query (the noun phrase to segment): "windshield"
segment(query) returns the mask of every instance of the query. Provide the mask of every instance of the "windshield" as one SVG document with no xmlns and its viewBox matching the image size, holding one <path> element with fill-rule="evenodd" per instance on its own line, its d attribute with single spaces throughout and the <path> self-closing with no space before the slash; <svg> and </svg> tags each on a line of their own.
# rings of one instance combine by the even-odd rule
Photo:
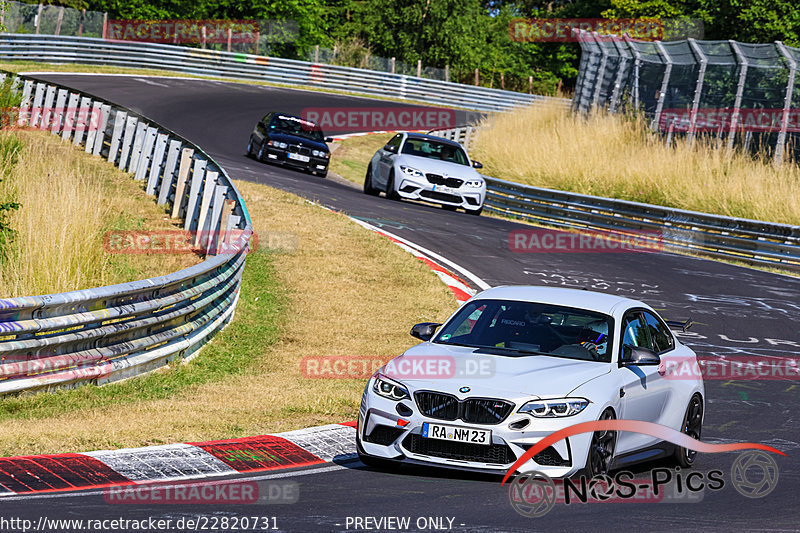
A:
<svg viewBox="0 0 800 533">
<path fill-rule="evenodd" d="M 469 162 L 465 153 L 460 147 L 447 143 L 439 142 L 434 140 L 430 140 L 411 138 L 407 138 L 401 152 L 405 154 L 439 160 L 468 166 Z"/>
<path fill-rule="evenodd" d="M 603 314 L 584 310 L 539 303 L 498 300 L 476 300 L 465 305 L 440 331 L 433 342 L 479 348 L 490 353 L 515 356 L 540 355 L 550 355 L 580 360 L 610 362 L 612 318 Z"/>
<path fill-rule="evenodd" d="M 278 115 L 273 118 L 270 124 L 270 130 L 282 133 L 304 137 L 319 142 L 324 142 L 324 136 L 319 126 L 312 122 L 303 120 L 296 117 Z"/>
</svg>

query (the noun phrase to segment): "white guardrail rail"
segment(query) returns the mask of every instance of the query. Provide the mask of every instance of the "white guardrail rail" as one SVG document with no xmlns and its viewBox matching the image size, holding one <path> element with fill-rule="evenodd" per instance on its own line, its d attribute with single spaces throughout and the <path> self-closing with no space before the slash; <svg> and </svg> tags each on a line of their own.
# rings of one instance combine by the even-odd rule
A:
<svg viewBox="0 0 800 533">
<path fill-rule="evenodd" d="M 573 193 L 525 185 L 485 176 L 487 182 L 486 211 L 551 226 L 621 233 L 647 241 L 653 249 L 688 251 L 710 257 L 740 261 L 753 265 L 765 265 L 800 271 L 800 226 L 728 217 L 641 203 Z M 464 126 L 445 130 L 432 131 L 428 133 L 461 142 L 469 150 L 468 143 L 478 137 L 477 127 Z"/>
<path fill-rule="evenodd" d="M 243 199 L 224 170 L 199 147 L 141 115 L 86 93 L 20 76 L 14 79 L 14 87 L 23 94 L 19 115 L 19 126 L 46 130 L 105 159 L 145 182 L 146 194 L 154 196 L 173 218 L 182 219 L 184 229 L 209 238 L 196 241 L 206 253 L 206 259 L 195 266 L 164 276 L 121 284 L 49 295 L 0 299 L 0 394 L 58 387 L 70 387 L 85 383 L 104 384 L 153 370 L 175 359 L 188 359 L 231 320 L 236 306 L 252 225 Z"/>
<path fill-rule="evenodd" d="M 104 65 L 144 69 L 158 69 L 204 76 L 263 81 L 271 83 L 338 90 L 377 96 L 405 99 L 437 105 L 454 106 L 481 111 L 502 111 L 544 100 L 555 101 L 567 107 L 571 105 L 570 100 L 460 84 L 398 74 L 303 61 L 161 44 L 106 40 L 94 38 L 0 33 L 0 57 L 8 61 L 26 61 Z"/>
</svg>

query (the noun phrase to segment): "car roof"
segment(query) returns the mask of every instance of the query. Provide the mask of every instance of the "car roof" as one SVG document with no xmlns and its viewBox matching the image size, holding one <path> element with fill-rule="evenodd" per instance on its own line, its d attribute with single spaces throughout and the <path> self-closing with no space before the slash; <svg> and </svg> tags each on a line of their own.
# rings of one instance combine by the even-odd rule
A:
<svg viewBox="0 0 800 533">
<path fill-rule="evenodd" d="M 419 139 L 426 140 L 434 140 L 445 144 L 449 144 L 455 146 L 461 146 L 458 142 L 450 140 L 445 138 L 427 134 L 421 133 L 407 132 L 407 138 Z"/>
<path fill-rule="evenodd" d="M 490 299 L 520 301 L 526 301 L 557 305 L 602 313 L 612 315 L 614 308 L 621 304 L 626 308 L 633 307 L 650 307 L 639 301 L 620 296 L 592 291 L 558 287 L 528 286 L 499 286 L 484 291 L 476 295 L 475 299 Z"/>
</svg>

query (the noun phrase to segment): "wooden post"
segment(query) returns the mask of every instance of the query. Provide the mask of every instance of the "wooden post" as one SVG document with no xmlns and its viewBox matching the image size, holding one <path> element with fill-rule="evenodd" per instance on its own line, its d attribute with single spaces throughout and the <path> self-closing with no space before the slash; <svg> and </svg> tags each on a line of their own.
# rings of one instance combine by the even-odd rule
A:
<svg viewBox="0 0 800 533">
<path fill-rule="evenodd" d="M 255 48 L 254 55 L 258 55 L 259 51 L 260 31 L 256 31 L 255 34 Z"/>
<path fill-rule="evenodd" d="M 445 81 L 448 82 L 450 81 L 449 64 L 446 64 L 445 67 Z"/>
<path fill-rule="evenodd" d="M 38 11 L 36 17 L 35 32 L 38 35 L 40 32 L 40 27 L 41 17 L 43 9 L 43 5 L 39 3 L 38 7 Z"/>
<path fill-rule="evenodd" d="M 85 18 L 86 10 L 85 8 L 81 10 L 81 15 L 80 22 L 78 30 L 78 36 L 82 36 L 83 29 Z"/>
<path fill-rule="evenodd" d="M 529 76 L 529 94 L 532 94 L 532 89 L 533 79 L 533 75 Z"/>
<path fill-rule="evenodd" d="M 55 31 L 55 35 L 59 37 L 64 14 L 64 8 L 62 5 L 59 9 L 59 11 L 57 19 L 57 23 Z"/>
<path fill-rule="evenodd" d="M 479 84 L 479 69 L 477 68 L 475 69 L 474 82 L 475 86 L 478 86 Z"/>
<path fill-rule="evenodd" d="M 422 66 L 421 59 L 417 61 L 417 77 L 421 77 L 421 70 Z"/>
<path fill-rule="evenodd" d="M 104 12 L 103 17 L 103 22 L 102 37 L 103 39 L 107 39 L 108 33 L 108 21 L 107 12 Z"/>
<path fill-rule="evenodd" d="M 395 72 L 395 65 L 396 59 L 397 58 L 393 57 L 391 59 L 391 73 L 394 74 Z"/>
<path fill-rule="evenodd" d="M 232 30 L 230 26 L 229 26 L 227 30 L 227 52 L 231 52 L 232 32 Z"/>
<path fill-rule="evenodd" d="M 314 63 L 319 63 L 319 45 L 315 45 L 314 58 Z"/>
<path fill-rule="evenodd" d="M 207 40 L 207 34 L 206 27 L 204 24 L 201 28 L 202 48 L 204 49 L 206 48 Z M 176 39 L 177 37 L 177 32 L 176 34 Z"/>
<path fill-rule="evenodd" d="M 504 77 L 504 73 L 502 72 L 500 73 L 501 89 L 505 90 Z"/>
</svg>

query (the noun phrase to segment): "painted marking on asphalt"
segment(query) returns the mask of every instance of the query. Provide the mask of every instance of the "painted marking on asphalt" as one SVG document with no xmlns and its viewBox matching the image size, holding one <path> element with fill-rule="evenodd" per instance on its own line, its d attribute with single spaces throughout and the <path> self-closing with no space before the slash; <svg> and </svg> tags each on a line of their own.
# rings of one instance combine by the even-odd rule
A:
<svg viewBox="0 0 800 533">
<path fill-rule="evenodd" d="M 19 493 L 60 490 L 66 490 L 105 485 L 130 483 L 129 479 L 98 460 L 79 454 L 58 454 L 58 455 L 6 458 L 0 459 L 0 484 L 8 491 Z"/>
<path fill-rule="evenodd" d="M 217 458 L 204 452 L 197 447 L 186 444 L 173 444 L 167 445 L 128 449 L 87 452 L 83 454 L 101 461 L 109 467 L 130 479 L 137 482 L 154 480 L 175 479 L 231 474 L 236 471 Z"/>
<path fill-rule="evenodd" d="M 309 428 L 277 434 L 327 462 L 338 456 L 356 454 L 355 441 L 355 428 L 337 424 Z"/>
<path fill-rule="evenodd" d="M 202 449 L 222 461 L 228 466 L 239 472 L 255 471 L 304 466 L 322 463 L 326 461 L 281 437 L 270 435 L 264 435 L 239 439 L 197 443 L 188 443 Z"/>
</svg>

